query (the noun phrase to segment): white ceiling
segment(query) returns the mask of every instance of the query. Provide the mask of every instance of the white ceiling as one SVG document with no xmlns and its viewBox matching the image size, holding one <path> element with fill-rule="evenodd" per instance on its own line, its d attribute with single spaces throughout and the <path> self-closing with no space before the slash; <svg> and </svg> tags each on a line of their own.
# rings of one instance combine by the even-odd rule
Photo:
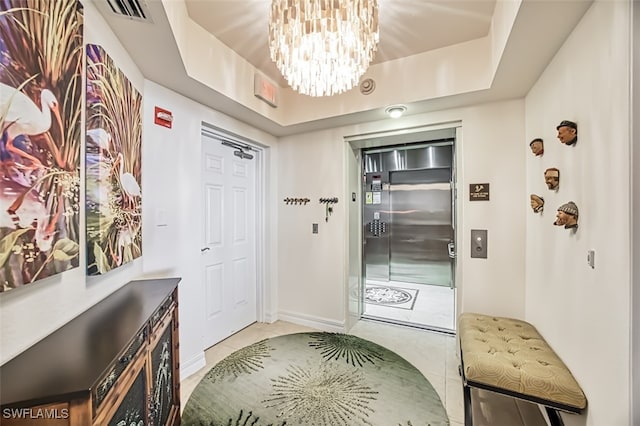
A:
<svg viewBox="0 0 640 426">
<path fill-rule="evenodd" d="M 429 51 L 486 36 L 489 31 L 495 0 L 454 0 L 444 1 L 408 0 L 379 0 L 379 26 L 380 40 L 375 58 L 372 64 L 376 64 Z M 283 87 L 288 86 L 270 58 L 267 41 L 270 0 L 185 0 L 190 18 L 209 32 L 230 48 Z"/>
<path fill-rule="evenodd" d="M 222 95 L 201 82 L 195 80 L 187 75 L 162 2 L 183 2 L 192 21 L 206 29 L 219 40 L 282 86 L 287 86 L 270 60 L 267 44 L 269 0 L 145 0 L 152 22 L 139 22 L 114 14 L 104 0 L 91 0 L 146 78 L 194 100 L 275 136 L 280 136 L 382 119 L 384 115 L 380 109 L 364 111 L 285 126 L 280 125 L 237 101 Z M 592 0 L 522 0 L 490 89 L 418 101 L 407 105 L 413 114 L 525 96 L 554 55 L 588 8 Z M 379 0 L 380 20 L 380 44 L 374 63 L 378 64 L 483 37 L 489 32 L 496 4 L 495 0 Z M 521 0 L 497 0 L 499 2 L 515 2 Z M 404 76 L 393 75 L 388 77 L 396 79 Z"/>
</svg>

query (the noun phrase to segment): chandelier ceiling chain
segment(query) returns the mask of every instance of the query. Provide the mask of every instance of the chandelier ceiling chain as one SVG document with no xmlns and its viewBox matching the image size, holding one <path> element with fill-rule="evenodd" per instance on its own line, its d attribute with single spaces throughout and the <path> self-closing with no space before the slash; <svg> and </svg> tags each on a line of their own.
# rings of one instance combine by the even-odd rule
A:
<svg viewBox="0 0 640 426">
<path fill-rule="evenodd" d="M 299 93 L 312 96 L 329 96 L 347 91 L 356 86 L 374 57 L 379 39 L 378 20 L 378 0 L 272 0 L 269 24 L 269 38 L 270 56 L 291 87 Z"/>
</svg>

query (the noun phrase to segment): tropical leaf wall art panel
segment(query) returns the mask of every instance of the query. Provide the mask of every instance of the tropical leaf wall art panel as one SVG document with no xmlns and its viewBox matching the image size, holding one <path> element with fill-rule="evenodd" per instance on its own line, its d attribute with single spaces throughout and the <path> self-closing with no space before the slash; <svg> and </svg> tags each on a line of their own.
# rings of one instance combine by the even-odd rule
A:
<svg viewBox="0 0 640 426">
<path fill-rule="evenodd" d="M 87 85 L 86 94 L 86 213 L 87 269 L 89 276 L 102 274 L 142 256 L 141 236 L 141 183 L 142 98 L 140 94 L 101 46 L 88 44 L 86 48 Z"/>
<path fill-rule="evenodd" d="M 0 285 L 1 293 L 79 266 L 79 208 L 81 139 L 83 32 L 83 8 L 78 0 L 0 0 Z"/>
</svg>

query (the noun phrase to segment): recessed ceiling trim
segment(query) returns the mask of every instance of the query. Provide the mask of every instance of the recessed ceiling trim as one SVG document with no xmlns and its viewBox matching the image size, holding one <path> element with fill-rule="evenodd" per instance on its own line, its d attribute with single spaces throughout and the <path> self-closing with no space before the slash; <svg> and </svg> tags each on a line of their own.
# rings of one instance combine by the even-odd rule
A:
<svg viewBox="0 0 640 426">
<path fill-rule="evenodd" d="M 424 125 L 384 131 L 378 131 L 346 136 L 343 138 L 345 142 L 351 142 L 383 138 L 409 134 L 413 134 L 444 129 L 448 130 L 454 128 L 463 126 L 459 120 L 454 120 L 430 125 Z M 449 137 L 445 135 L 444 137 Z"/>
<path fill-rule="evenodd" d="M 344 141 L 350 144 L 354 148 L 374 148 L 401 144 L 434 141 L 439 141 L 447 139 L 455 139 L 456 132 L 456 128 L 462 125 L 461 121 L 456 120 L 445 123 L 385 131 L 356 135 L 344 137 Z"/>
<path fill-rule="evenodd" d="M 134 25 L 111 11 L 106 0 L 94 0 L 96 6 L 146 78 L 206 106 L 277 137 L 357 124 L 360 132 L 388 128 L 389 122 L 380 114 L 385 105 L 401 102 L 411 109 L 413 115 L 403 120 L 410 125 L 419 125 L 419 114 L 523 97 L 594 0 L 546 2 L 524 0 L 514 22 L 504 22 L 504 12 L 492 22 L 492 30 L 488 36 L 422 54 L 407 56 L 371 66 L 365 77 L 376 80 L 376 89 L 373 95 L 364 96 L 357 90 L 345 93 L 331 102 L 315 99 L 311 106 L 305 98 L 282 86 L 282 106 L 273 110 L 254 96 L 250 78 L 256 73 L 256 68 L 190 19 L 185 2 L 190 0 L 146 0 L 156 25 Z M 254 49 L 256 44 L 246 33 L 248 27 L 256 27 L 254 17 L 247 14 L 247 3 L 264 6 L 263 16 L 267 15 L 269 2 L 251 0 L 217 1 L 192 0 L 192 5 L 222 5 L 233 10 L 231 15 L 225 15 L 222 24 L 234 22 L 244 41 Z M 494 37 L 495 27 L 512 29 L 504 49 L 496 49 Z M 247 76 L 247 82 L 239 85 L 235 78 L 229 78 L 229 70 L 234 70 L 234 76 Z M 550 22 L 554 22 L 545 33 L 540 39 L 540 29 Z M 158 45 L 163 47 L 163 55 L 156 55 Z M 424 4 L 413 0 L 402 0 L 414 4 Z M 393 27 L 399 30 L 407 27 L 398 24 Z M 221 25 L 222 32 L 226 33 L 228 26 Z M 531 44 L 533 38 L 540 42 Z"/>
</svg>

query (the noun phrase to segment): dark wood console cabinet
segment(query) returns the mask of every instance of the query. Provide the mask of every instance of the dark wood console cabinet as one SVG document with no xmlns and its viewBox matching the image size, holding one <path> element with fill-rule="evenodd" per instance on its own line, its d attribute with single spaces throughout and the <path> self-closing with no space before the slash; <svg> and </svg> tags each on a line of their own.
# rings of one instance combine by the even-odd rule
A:
<svg viewBox="0 0 640 426">
<path fill-rule="evenodd" d="M 178 284 L 181 278 L 168 278 L 131 281 L 44 339 L 0 367 L 0 424 L 9 426 L 16 425 L 78 426 L 101 425 L 152 426 L 178 425 L 180 421 L 180 395 L 178 309 Z"/>
</svg>

